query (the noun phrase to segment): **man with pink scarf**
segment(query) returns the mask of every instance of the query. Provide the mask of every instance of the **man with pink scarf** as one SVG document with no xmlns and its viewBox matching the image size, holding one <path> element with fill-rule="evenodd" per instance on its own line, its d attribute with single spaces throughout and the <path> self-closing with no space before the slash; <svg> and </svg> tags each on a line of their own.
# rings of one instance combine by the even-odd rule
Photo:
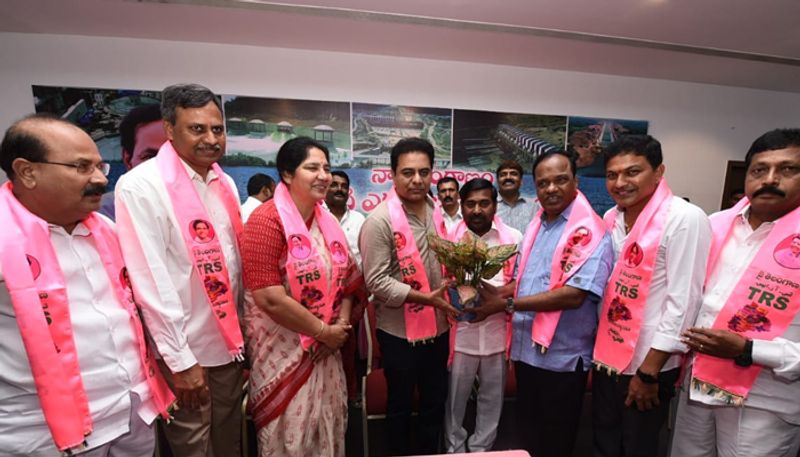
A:
<svg viewBox="0 0 800 457">
<path fill-rule="evenodd" d="M 660 142 L 648 135 L 623 135 L 606 148 L 606 185 L 616 204 L 603 218 L 611 234 L 616 260 L 603 298 L 593 357 L 594 369 L 592 381 L 593 448 L 595 456 L 652 456 L 658 453 L 660 431 L 666 421 L 670 402 L 679 373 L 682 354 L 688 350 L 681 340 L 681 335 L 692 323 L 700 304 L 711 233 L 707 216 L 701 209 L 672 194 L 664 176 L 665 169 Z"/>
<path fill-rule="evenodd" d="M 0 453 L 13 456 L 55 456 L 61 453 L 87 456 L 150 457 L 154 448 L 152 422 L 158 414 L 168 419 L 173 398 L 148 351 L 112 222 L 96 213 L 106 187 L 108 170 L 90 136 L 64 120 L 36 114 L 14 123 L 7 131 L 0 148 L 0 165 L 10 180 L 0 187 L 0 220 L 4 221 L 0 237 L 0 426 Z"/>
<path fill-rule="evenodd" d="M 208 88 L 194 84 L 176 84 L 162 90 L 163 125 L 168 138 L 155 157 L 122 176 L 116 186 L 116 213 L 122 247 L 136 296 L 160 357 L 160 367 L 178 398 L 179 409 L 171 423 L 164 427 L 173 454 L 191 456 L 238 456 L 240 452 L 243 341 L 237 309 L 241 301 L 241 264 L 238 238 L 243 228 L 239 212 L 239 200 L 234 182 L 216 163 L 225 152 L 226 139 L 220 100 Z"/>
<path fill-rule="evenodd" d="M 694 356 L 679 402 L 671 455 L 678 457 L 731 457 L 745 455 L 756 457 L 795 457 L 800 447 L 800 316 L 800 265 L 786 261 L 780 253 L 791 249 L 800 231 L 800 128 L 769 131 L 755 141 L 746 155 L 745 196 L 733 208 L 711 215 L 711 222 L 714 238 L 709 259 L 703 301 L 695 325 L 683 335 Z"/>
</svg>

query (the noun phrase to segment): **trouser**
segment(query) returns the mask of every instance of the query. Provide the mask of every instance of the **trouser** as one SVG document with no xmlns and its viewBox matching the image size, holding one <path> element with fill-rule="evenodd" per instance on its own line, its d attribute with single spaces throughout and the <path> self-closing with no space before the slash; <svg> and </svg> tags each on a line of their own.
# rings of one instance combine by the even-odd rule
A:
<svg viewBox="0 0 800 457">
<path fill-rule="evenodd" d="M 629 408 L 624 405 L 632 375 L 610 375 L 606 371 L 595 369 L 593 373 L 592 394 L 593 456 L 598 457 L 650 457 L 658 455 L 660 433 L 668 415 L 670 402 L 674 395 L 676 382 L 680 369 L 675 369 L 661 372 L 658 377 L 659 392 L 658 394 L 660 405 L 648 411 L 639 411 L 634 403 Z"/>
<path fill-rule="evenodd" d="M 720 406 L 713 406 L 689 400 L 686 382 L 680 395 L 676 422 L 671 447 L 671 457 L 796 457 L 800 446 L 800 425 L 790 424 L 773 413 L 768 411 L 748 407 Z M 786 401 L 799 401 L 795 397 Z"/>
<path fill-rule="evenodd" d="M 482 452 L 491 450 L 495 440 L 502 410 L 505 382 L 505 352 L 483 356 L 478 356 L 455 352 L 450 369 L 449 388 L 445 413 L 445 445 L 447 453 L 467 453 L 467 445 L 470 452 Z M 476 376 L 479 381 L 475 430 L 468 440 L 467 430 L 462 426 L 467 404 Z"/>
<path fill-rule="evenodd" d="M 406 339 L 393 336 L 381 330 L 377 330 L 377 336 L 382 356 L 382 363 L 387 383 L 387 409 L 386 422 L 388 451 L 391 455 L 438 454 L 444 416 L 444 406 L 447 396 L 447 361 L 449 353 L 449 332 L 437 336 L 431 343 L 411 345 Z M 419 404 L 418 427 L 415 434 L 417 443 L 416 450 L 411 447 L 411 429 L 410 424 L 415 387 L 419 394 Z"/>
<path fill-rule="evenodd" d="M 518 433 L 525 448 L 534 457 L 567 457 L 572 455 L 575 440 L 577 433 L 588 372 L 583 370 L 583 365 L 580 359 L 574 372 L 556 372 L 535 367 L 523 362 L 515 362 L 515 373 L 517 385 L 517 400 L 516 404 Z"/>
<path fill-rule="evenodd" d="M 173 456 L 178 457 L 188 456 L 197 457 L 241 457 L 242 398 L 243 380 L 241 363 L 233 362 L 225 365 L 214 367 L 204 367 L 211 400 L 197 409 L 182 407 L 173 412 L 174 419 L 163 427 L 166 438 L 169 443 Z M 174 390 L 171 373 L 161 359 L 159 365 L 170 387 Z"/>
<path fill-rule="evenodd" d="M 357 399 L 359 395 L 358 384 L 358 379 L 356 367 L 357 347 L 356 332 L 354 328 L 349 331 L 349 336 L 340 350 L 341 353 L 343 369 L 345 374 L 347 390 L 347 395 L 348 401 L 353 401 Z"/>
<path fill-rule="evenodd" d="M 141 400 L 137 394 L 131 392 L 131 405 L 130 424 L 128 432 L 103 445 L 88 451 L 76 454 L 76 456 L 85 457 L 152 457 L 155 445 L 155 439 L 154 430 L 152 426 L 145 423 L 139 416 L 139 411 L 141 404 Z"/>
</svg>

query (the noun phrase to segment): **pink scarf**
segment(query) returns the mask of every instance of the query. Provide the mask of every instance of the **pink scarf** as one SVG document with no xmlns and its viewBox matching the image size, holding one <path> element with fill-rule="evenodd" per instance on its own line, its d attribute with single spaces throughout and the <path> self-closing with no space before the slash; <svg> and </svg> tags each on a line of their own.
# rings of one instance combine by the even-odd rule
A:
<svg viewBox="0 0 800 457">
<path fill-rule="evenodd" d="M 317 317 L 327 324 L 331 323 L 334 316 L 338 315 L 344 293 L 345 281 L 348 275 L 349 253 L 345 236 L 337 220 L 327 211 L 322 209 L 321 202 L 314 207 L 314 215 L 331 256 L 333 277 L 329 289 L 324 261 L 311 241 L 309 230 L 293 201 L 286 185 L 281 182 L 276 188 L 274 195 L 275 204 L 284 229 L 287 245 L 287 255 L 286 270 L 292 297 L 299 302 Z M 301 334 L 300 338 L 304 350 L 308 350 L 315 342 L 314 338 Z"/>
<path fill-rule="evenodd" d="M 243 360 L 243 339 L 238 319 L 236 301 L 233 296 L 227 266 L 219 240 L 210 221 L 208 214 L 171 142 L 167 141 L 161 147 L 156 159 L 174 210 L 189 256 L 193 259 L 205 290 L 207 299 L 230 354 L 234 360 Z M 213 164 L 211 168 L 217 174 L 218 178 L 209 183 L 209 187 L 222 201 L 234 228 L 237 244 L 243 230 L 237 199 L 228 185 L 222 183 L 225 175 L 217 164 Z M 196 234 L 194 226 L 196 222 L 203 222 L 208 229 L 208 239 L 202 239 Z"/>
<path fill-rule="evenodd" d="M 389 192 L 386 199 L 395 240 L 397 255 L 403 282 L 409 285 L 415 290 L 425 293 L 432 291 L 430 286 L 424 265 L 402 204 L 393 187 Z M 436 337 L 436 314 L 433 307 L 414 303 L 405 303 L 404 310 L 406 337 L 410 343 L 424 342 Z M 441 237 L 446 238 L 446 232 L 441 232 L 444 226 L 441 220 L 441 213 L 432 208 L 435 228 Z"/>
<path fill-rule="evenodd" d="M 610 277 L 603 301 L 593 359 L 596 365 L 611 372 L 619 373 L 625 370 L 632 359 L 639 335 L 660 242 L 662 238 L 673 194 L 667 185 L 666 181 L 663 177 L 656 190 L 639 216 L 626 239 Z M 605 220 L 608 230 L 613 230 L 618 211 L 616 207 L 607 213 Z"/>
<path fill-rule="evenodd" d="M 498 216 L 494 216 L 493 223 L 498 232 L 498 237 L 501 245 L 510 244 L 516 244 L 507 227 Z M 506 284 L 510 283 L 513 279 L 513 273 L 516 256 L 516 254 L 506 261 L 503 267 L 503 272 L 504 280 Z M 457 243 L 467 230 L 466 222 L 462 219 L 453 230 L 449 240 Z M 451 320 L 450 349 L 448 364 L 452 363 L 455 347 L 455 340 L 457 332 L 458 321 Z M 506 353 L 509 354 L 511 341 L 511 315 L 506 315 Z"/>
<path fill-rule="evenodd" d="M 590 257 L 602 240 L 606 230 L 603 220 L 595 213 L 590 204 L 583 194 L 578 191 L 565 227 L 556 247 L 551 266 L 549 291 L 562 287 L 582 266 Z M 545 352 L 552 342 L 561 315 L 560 311 L 536 312 L 532 328 L 532 340 Z M 522 256 L 518 277 L 522 278 L 531 251 L 541 225 L 543 209 L 540 209 L 527 228 L 522 246 Z M 518 296 L 520 281 L 518 281 L 514 296 Z"/>
<path fill-rule="evenodd" d="M 4 230 L 0 231 L 0 262 L 30 365 L 43 413 L 57 448 L 66 453 L 80 449 L 85 443 L 85 439 L 92 431 L 93 425 L 87 397 L 84 389 L 73 336 L 65 281 L 50 240 L 48 224 L 22 206 L 13 194 L 11 182 L 6 182 L 0 189 L 0 220 L 6 221 Z M 142 366 L 155 406 L 162 417 L 169 420 L 169 410 L 175 398 L 164 381 L 147 346 L 136 306 L 129 286 L 123 284 L 126 273 L 116 235 L 111 228 L 95 214 L 90 214 L 83 222 L 89 230 L 119 303 L 129 313 L 136 337 Z"/>
<path fill-rule="evenodd" d="M 755 256 L 742 275 L 711 328 L 731 331 L 750 339 L 771 340 L 784 334 L 800 309 L 800 262 L 788 263 L 777 253 L 789 247 L 793 237 L 800 232 L 800 207 L 778 220 Z M 730 404 L 741 406 L 763 368 L 755 364 L 748 367 L 737 366 L 732 359 L 723 359 L 697 353 L 692 374 L 692 387 L 696 389 L 725 400 Z M 706 279 L 713 272 L 720 254 L 730 237 L 736 219 L 749 202 L 745 197 L 732 208 L 719 213 L 711 219 L 713 237 Z"/>
</svg>

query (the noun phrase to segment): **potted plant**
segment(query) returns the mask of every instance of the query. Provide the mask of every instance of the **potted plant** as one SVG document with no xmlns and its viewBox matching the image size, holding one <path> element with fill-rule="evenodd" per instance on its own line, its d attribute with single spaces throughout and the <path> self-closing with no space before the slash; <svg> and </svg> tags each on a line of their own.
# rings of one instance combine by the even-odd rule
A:
<svg viewBox="0 0 800 457">
<path fill-rule="evenodd" d="M 466 231 L 460 240 L 455 242 L 444 239 L 433 233 L 428 235 L 429 244 L 435 253 L 440 263 L 444 266 L 447 273 L 454 281 L 455 287 L 449 288 L 448 293 L 450 297 L 451 304 L 458 309 L 465 310 L 479 306 L 478 288 L 482 280 L 493 278 L 503 267 L 505 262 L 517 252 L 517 244 L 500 245 L 489 248 L 485 242 L 470 231 Z M 473 316 L 466 312 L 459 320 L 470 320 Z"/>
</svg>

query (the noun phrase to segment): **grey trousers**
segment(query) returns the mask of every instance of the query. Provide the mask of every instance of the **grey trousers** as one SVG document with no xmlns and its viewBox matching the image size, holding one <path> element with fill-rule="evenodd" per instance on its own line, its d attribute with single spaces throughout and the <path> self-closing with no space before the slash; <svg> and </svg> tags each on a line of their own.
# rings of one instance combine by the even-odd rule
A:
<svg viewBox="0 0 800 457">
<path fill-rule="evenodd" d="M 504 394 L 506 367 L 505 352 L 484 356 L 476 356 L 455 352 L 450 370 L 448 396 L 445 412 L 445 445 L 448 453 L 456 453 L 473 452 L 490 451 L 494 443 L 502 410 Z M 475 432 L 469 438 L 463 425 L 466 407 L 476 376 L 479 381 Z"/>
<path fill-rule="evenodd" d="M 210 392 L 211 401 L 197 409 L 181 408 L 173 413 L 174 420 L 162 427 L 174 456 L 211 457 L 241 457 L 242 397 L 243 380 L 241 363 L 233 362 L 219 367 L 204 367 Z M 159 360 L 160 367 L 170 387 L 174 388 L 171 375 L 168 368 Z"/>
</svg>

